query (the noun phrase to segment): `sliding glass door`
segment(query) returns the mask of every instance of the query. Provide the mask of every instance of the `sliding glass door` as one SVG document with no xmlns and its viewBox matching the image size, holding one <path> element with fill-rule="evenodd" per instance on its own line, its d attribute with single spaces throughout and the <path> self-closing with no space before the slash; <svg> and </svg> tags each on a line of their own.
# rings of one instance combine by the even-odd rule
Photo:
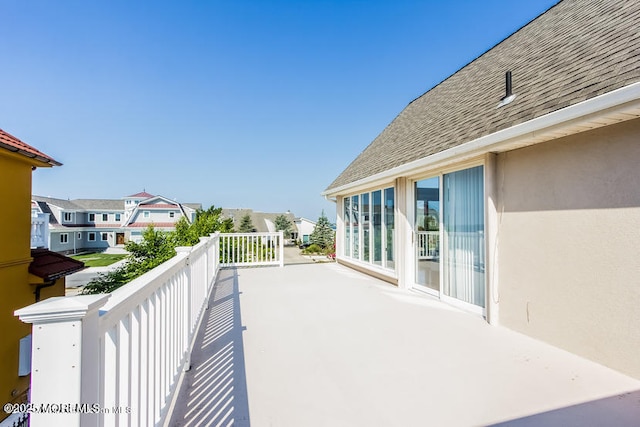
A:
<svg viewBox="0 0 640 427">
<path fill-rule="evenodd" d="M 443 175 L 443 233 L 444 245 L 443 268 L 443 294 L 480 307 L 485 307 L 485 259 L 484 218 L 484 191 L 483 166 L 471 168 Z"/>
<path fill-rule="evenodd" d="M 439 176 L 415 182 L 415 233 L 414 237 L 416 252 L 415 283 L 435 291 L 440 291 L 440 201 Z"/>
<path fill-rule="evenodd" d="M 415 229 L 414 233 L 415 261 L 415 283 L 427 289 L 458 300 L 481 307 L 485 305 L 484 182 L 482 165 L 415 182 L 414 188 L 415 206 Z"/>
</svg>

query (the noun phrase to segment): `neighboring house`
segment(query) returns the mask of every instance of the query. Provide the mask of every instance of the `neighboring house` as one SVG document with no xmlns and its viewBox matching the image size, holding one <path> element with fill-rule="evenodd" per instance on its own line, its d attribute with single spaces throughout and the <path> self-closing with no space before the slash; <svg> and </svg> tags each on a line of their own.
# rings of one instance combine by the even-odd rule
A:
<svg viewBox="0 0 640 427">
<path fill-rule="evenodd" d="M 309 243 L 310 237 L 314 230 L 316 225 L 316 222 L 307 219 L 302 217 L 299 217 L 294 220 L 297 231 L 295 237 L 292 237 L 296 240 L 298 240 L 302 243 Z"/>
<path fill-rule="evenodd" d="M 341 263 L 375 275 L 403 288 L 422 291 L 485 317 L 492 324 L 508 327 L 640 378 L 640 255 L 640 54 L 640 2 L 564 0 L 413 101 L 373 141 L 322 193 L 337 203 L 337 259 Z"/>
<path fill-rule="evenodd" d="M 252 209 L 245 209 L 241 208 L 237 209 L 230 208 L 232 209 L 222 208 L 222 219 L 230 218 L 234 221 L 234 229 L 237 230 L 241 223 L 243 217 L 247 215 L 251 218 L 252 223 L 256 230 L 256 232 L 276 232 L 275 222 L 276 216 L 285 215 L 290 220 L 292 227 L 291 235 L 285 237 L 285 239 L 296 239 L 297 233 L 300 233 L 296 226 L 296 217 L 289 211 L 282 213 L 269 213 L 253 211 Z"/>
<path fill-rule="evenodd" d="M 175 228 L 175 223 L 183 216 L 190 222 L 195 218 L 196 211 L 201 208 L 201 204 L 181 204 L 162 196 L 155 196 L 145 192 L 141 192 L 121 199 L 80 199 L 68 200 L 37 196 L 32 197 L 32 214 L 49 214 L 50 249 L 55 252 L 68 253 L 90 250 L 102 250 L 111 247 L 124 245 L 128 240 L 137 241 L 142 240 L 142 231 L 152 223 L 157 230 L 170 231 Z"/>
<path fill-rule="evenodd" d="M 57 255 L 52 258 L 49 250 L 30 250 L 31 218 L 30 212 L 31 180 L 32 170 L 38 167 L 49 167 L 62 165 L 55 160 L 0 129 L 0 198 L 3 202 L 3 207 L 0 211 L 0 300 L 0 327 L 2 334 L 0 341 L 0 359 L 2 363 L 0 370 L 0 401 L 12 403 L 26 403 L 30 380 L 30 339 L 31 327 L 14 316 L 14 311 L 34 303 L 38 299 L 64 295 L 64 276 L 84 267 L 82 263 Z M 0 421 L 8 415 L 4 412 L 0 412 Z"/>
</svg>

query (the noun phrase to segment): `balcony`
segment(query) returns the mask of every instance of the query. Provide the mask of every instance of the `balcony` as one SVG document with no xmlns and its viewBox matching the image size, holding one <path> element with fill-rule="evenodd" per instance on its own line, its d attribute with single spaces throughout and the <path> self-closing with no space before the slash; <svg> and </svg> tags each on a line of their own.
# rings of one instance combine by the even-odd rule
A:
<svg viewBox="0 0 640 427">
<path fill-rule="evenodd" d="M 215 234 L 195 247 L 181 249 L 175 258 L 108 296 L 80 296 L 47 300 L 16 312 L 23 321 L 33 323 L 32 401 L 36 405 L 69 404 L 73 410 L 66 413 L 40 413 L 32 415 L 31 426 L 207 426 L 211 425 L 266 426 L 402 426 L 425 425 L 460 426 L 485 425 L 635 425 L 640 416 L 640 382 L 571 354 L 506 329 L 490 326 L 480 317 L 463 312 L 431 297 L 397 288 L 334 263 L 294 265 L 271 268 L 240 268 L 268 253 L 267 260 L 282 266 L 281 235 L 247 244 L 243 262 L 233 256 L 225 262 L 236 267 L 220 268 L 221 248 L 230 247 Z"/>
<path fill-rule="evenodd" d="M 49 213 L 39 213 L 32 215 L 31 220 L 31 243 L 30 247 L 33 249 L 38 248 L 49 248 L 49 241 L 50 237 L 49 226 Z"/>
</svg>

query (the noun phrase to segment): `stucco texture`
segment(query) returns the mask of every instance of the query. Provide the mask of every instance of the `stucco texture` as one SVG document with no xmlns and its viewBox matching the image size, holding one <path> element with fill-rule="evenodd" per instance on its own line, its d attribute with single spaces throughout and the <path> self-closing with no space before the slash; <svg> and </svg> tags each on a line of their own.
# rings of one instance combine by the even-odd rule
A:
<svg viewBox="0 0 640 427">
<path fill-rule="evenodd" d="M 497 164 L 498 220 L 498 262 L 499 294 L 491 297 L 499 299 L 501 324 L 631 375 L 640 378 L 640 251 L 640 120 L 634 120 L 535 146 L 500 154 Z"/>
<path fill-rule="evenodd" d="M 19 401 L 26 397 L 25 393 L 29 386 L 29 377 L 18 377 L 18 358 L 19 340 L 30 333 L 31 328 L 14 316 L 14 310 L 21 308 L 34 302 L 33 288 L 28 283 L 28 268 L 30 260 L 30 213 L 31 167 L 21 156 L 0 149 L 0 198 L 3 202 L 3 209 L 0 209 L 0 269 L 0 340 L 0 360 L 3 364 L 0 368 L 0 399 L 2 403 Z M 5 412 L 0 412 L 0 420 L 6 416 Z"/>
</svg>

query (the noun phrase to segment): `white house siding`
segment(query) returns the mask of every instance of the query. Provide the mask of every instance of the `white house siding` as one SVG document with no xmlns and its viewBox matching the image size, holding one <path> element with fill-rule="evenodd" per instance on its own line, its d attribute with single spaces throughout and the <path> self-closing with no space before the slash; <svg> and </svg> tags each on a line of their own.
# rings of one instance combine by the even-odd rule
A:
<svg viewBox="0 0 640 427">
<path fill-rule="evenodd" d="M 500 324 L 640 378 L 640 258 L 638 249 L 640 242 L 640 119 L 591 131 L 543 144 L 501 154 L 496 159 L 498 206 L 498 294 L 492 295 L 500 304 Z"/>
<path fill-rule="evenodd" d="M 131 222 L 134 223 L 140 223 L 149 224 L 153 223 L 157 224 L 176 223 L 182 215 L 179 211 L 175 210 L 163 209 L 148 209 L 140 208 Z M 174 216 L 172 219 L 169 215 L 169 212 L 174 212 Z M 149 212 L 148 217 L 145 217 L 145 212 Z"/>
<path fill-rule="evenodd" d="M 304 236 L 307 236 L 307 242 L 309 237 L 312 233 L 315 227 L 315 222 L 302 218 L 298 219 L 300 220 L 296 220 L 296 225 L 298 232 L 298 237 L 301 242 L 305 241 Z"/>
</svg>

